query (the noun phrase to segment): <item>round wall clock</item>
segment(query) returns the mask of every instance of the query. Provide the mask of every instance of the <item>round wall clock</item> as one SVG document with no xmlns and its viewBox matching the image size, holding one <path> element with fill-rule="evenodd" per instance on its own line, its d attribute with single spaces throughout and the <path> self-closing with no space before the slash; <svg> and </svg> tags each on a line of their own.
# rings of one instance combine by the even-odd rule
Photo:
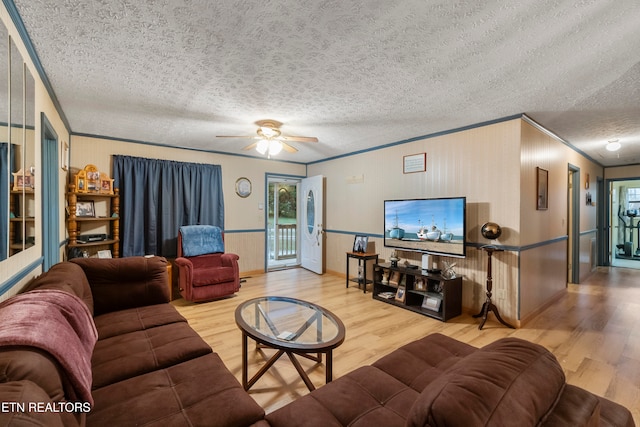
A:
<svg viewBox="0 0 640 427">
<path fill-rule="evenodd" d="M 251 182 L 248 178 L 244 177 L 242 177 L 237 179 L 236 184 L 236 193 L 241 197 L 245 198 L 249 196 L 251 194 L 252 190 L 252 186 Z"/>
</svg>

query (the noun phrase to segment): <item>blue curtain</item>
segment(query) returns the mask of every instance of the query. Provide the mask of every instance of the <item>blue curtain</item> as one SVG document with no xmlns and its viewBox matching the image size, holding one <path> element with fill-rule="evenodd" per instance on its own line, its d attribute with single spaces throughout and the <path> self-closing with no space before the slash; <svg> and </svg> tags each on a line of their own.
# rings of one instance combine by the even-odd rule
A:
<svg viewBox="0 0 640 427">
<path fill-rule="evenodd" d="M 7 142 L 0 142 L 0 206 L 3 206 L 0 210 L 0 260 L 6 259 L 8 255 L 8 251 L 9 215 L 9 192 L 12 181 L 12 175 L 9 174 L 14 170 L 14 162 L 15 146 L 13 144 L 9 153 L 9 147 Z"/>
<path fill-rule="evenodd" d="M 113 155 L 114 187 L 120 190 L 120 237 L 121 253 L 123 257 L 152 254 L 173 258 L 177 255 L 177 236 L 180 225 L 214 225 L 224 229 L 224 207 L 221 166 Z"/>
</svg>

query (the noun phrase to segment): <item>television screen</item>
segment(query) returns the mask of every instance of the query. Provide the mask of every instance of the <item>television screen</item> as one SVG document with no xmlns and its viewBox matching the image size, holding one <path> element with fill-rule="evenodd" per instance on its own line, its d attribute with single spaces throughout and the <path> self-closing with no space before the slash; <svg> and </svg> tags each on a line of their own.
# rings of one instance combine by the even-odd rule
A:
<svg viewBox="0 0 640 427">
<path fill-rule="evenodd" d="M 414 199 L 406 200 L 390 200 L 384 201 L 384 221 L 385 225 L 384 240 L 384 246 L 404 250 L 435 254 L 461 257 L 465 257 L 466 215 L 466 197 L 456 197 L 454 198 Z"/>
</svg>

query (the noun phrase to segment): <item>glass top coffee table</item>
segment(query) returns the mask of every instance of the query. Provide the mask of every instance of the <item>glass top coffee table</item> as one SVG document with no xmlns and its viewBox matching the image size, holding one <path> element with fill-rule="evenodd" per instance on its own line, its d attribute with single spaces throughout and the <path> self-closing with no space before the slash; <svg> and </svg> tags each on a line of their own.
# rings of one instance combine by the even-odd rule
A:
<svg viewBox="0 0 640 427">
<path fill-rule="evenodd" d="M 315 304 L 293 298 L 274 296 L 266 296 L 249 300 L 239 305 L 235 312 L 236 323 L 242 332 L 242 355 L 243 359 L 242 380 L 244 389 L 248 390 L 283 354 L 287 355 L 310 391 L 316 389 L 300 364 L 295 354 L 318 362 L 322 362 L 322 354 L 325 354 L 326 383 L 332 381 L 332 351 L 345 340 L 345 327 L 339 318 L 329 311 Z M 278 350 L 252 378 L 248 380 L 248 337 L 252 338 L 259 345 Z"/>
</svg>

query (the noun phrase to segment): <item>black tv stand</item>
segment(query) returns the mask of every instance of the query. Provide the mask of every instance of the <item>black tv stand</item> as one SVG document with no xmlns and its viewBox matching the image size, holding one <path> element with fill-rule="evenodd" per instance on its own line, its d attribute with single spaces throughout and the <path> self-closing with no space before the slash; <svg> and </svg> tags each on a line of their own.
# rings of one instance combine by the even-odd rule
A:
<svg viewBox="0 0 640 427">
<path fill-rule="evenodd" d="M 416 266 L 394 266 L 390 263 L 375 263 L 374 270 L 373 298 L 377 300 L 428 316 L 442 321 L 446 321 L 462 313 L 462 277 L 447 279 L 438 274 L 433 274 Z"/>
</svg>

